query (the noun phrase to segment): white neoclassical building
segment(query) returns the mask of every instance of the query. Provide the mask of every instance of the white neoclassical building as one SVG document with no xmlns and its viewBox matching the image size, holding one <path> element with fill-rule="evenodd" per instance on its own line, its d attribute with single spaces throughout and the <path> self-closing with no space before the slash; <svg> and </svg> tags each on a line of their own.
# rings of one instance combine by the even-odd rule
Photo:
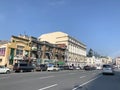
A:
<svg viewBox="0 0 120 90">
<path fill-rule="evenodd" d="M 84 66 L 86 63 L 86 45 L 81 42 L 80 41 L 65 33 L 61 32 L 51 32 L 53 33 L 49 33 L 41 35 L 39 38 L 40 41 L 45 41 L 49 42 L 53 44 L 65 44 L 67 47 L 66 53 L 66 57 L 65 60 L 67 65 Z"/>
</svg>

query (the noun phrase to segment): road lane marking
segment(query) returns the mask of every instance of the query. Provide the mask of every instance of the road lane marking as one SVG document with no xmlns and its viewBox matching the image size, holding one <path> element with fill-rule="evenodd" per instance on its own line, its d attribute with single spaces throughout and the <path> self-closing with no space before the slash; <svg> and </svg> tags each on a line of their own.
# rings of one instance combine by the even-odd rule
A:
<svg viewBox="0 0 120 90">
<path fill-rule="evenodd" d="M 40 79 L 44 79 L 53 77 L 55 76 L 49 76 L 45 77 L 40 77 Z"/>
<path fill-rule="evenodd" d="M 76 73 L 69 73 L 71 75 Z"/>
<path fill-rule="evenodd" d="M 51 85 L 37 90 L 43 90 L 54 87 L 58 85 L 59 84 L 55 84 Z"/>
<path fill-rule="evenodd" d="M 82 84 L 77 87 L 72 89 L 72 90 L 76 90 L 81 87 L 97 79 L 101 77 L 103 75 L 101 75 L 88 81 Z"/>
<path fill-rule="evenodd" d="M 83 78 L 87 76 L 82 76 L 79 78 Z"/>
<path fill-rule="evenodd" d="M 9 78 L 9 76 L 7 77 L 0 77 L 0 79 L 4 79 Z"/>
<path fill-rule="evenodd" d="M 97 73 L 92 73 L 93 75 Z"/>
</svg>

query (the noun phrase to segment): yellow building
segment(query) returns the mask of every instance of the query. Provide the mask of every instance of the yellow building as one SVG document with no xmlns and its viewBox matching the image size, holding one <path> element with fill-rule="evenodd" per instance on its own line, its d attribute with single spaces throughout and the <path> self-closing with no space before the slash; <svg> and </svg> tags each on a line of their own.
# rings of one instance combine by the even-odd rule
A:
<svg viewBox="0 0 120 90">
<path fill-rule="evenodd" d="M 26 56 L 26 54 L 28 58 L 29 57 L 31 48 L 30 49 L 29 42 L 29 38 L 28 40 L 25 36 L 24 38 L 19 36 L 20 37 L 14 36 L 12 36 L 11 39 L 11 41 L 6 44 L 4 44 L 0 45 L 0 49 L 3 50 L 1 54 L 0 55 L 0 65 L 8 65 L 6 66 L 10 67 L 16 62 L 19 60 L 23 60 Z"/>
<path fill-rule="evenodd" d="M 66 55 L 67 55 L 66 60 L 66 64 L 71 65 L 75 65 L 76 66 L 81 65 L 79 66 L 84 66 L 86 61 L 86 45 L 82 43 L 78 40 L 74 38 L 73 37 L 68 35 L 68 34 L 61 32 L 52 32 L 54 33 L 49 33 L 41 35 L 39 38 L 40 41 L 46 41 L 53 44 L 65 44 L 67 46 Z"/>
</svg>

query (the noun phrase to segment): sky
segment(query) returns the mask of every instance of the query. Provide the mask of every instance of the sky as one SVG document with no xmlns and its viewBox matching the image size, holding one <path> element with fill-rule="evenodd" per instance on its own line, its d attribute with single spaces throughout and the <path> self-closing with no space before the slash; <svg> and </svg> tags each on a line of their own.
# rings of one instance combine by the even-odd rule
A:
<svg viewBox="0 0 120 90">
<path fill-rule="evenodd" d="M 120 0 L 0 0 L 0 40 L 10 40 L 12 34 L 17 36 L 20 34 L 31 36 L 38 37 L 43 34 L 58 31 L 62 31 L 79 40 L 87 46 L 87 51 L 91 48 L 98 53 L 102 55 L 105 55 L 113 57 L 120 56 Z"/>
</svg>

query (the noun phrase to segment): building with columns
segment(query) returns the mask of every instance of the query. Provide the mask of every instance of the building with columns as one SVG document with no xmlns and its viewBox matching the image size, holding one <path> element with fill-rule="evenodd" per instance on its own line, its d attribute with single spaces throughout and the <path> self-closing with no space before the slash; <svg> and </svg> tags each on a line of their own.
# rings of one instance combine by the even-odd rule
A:
<svg viewBox="0 0 120 90">
<path fill-rule="evenodd" d="M 60 32 L 51 32 L 53 33 L 49 33 L 41 35 L 39 38 L 40 41 L 46 41 L 53 44 L 65 44 L 67 47 L 65 54 L 66 58 L 65 56 L 65 59 L 67 65 L 71 65 L 78 66 L 78 65 L 80 66 L 84 66 L 86 63 L 86 45 L 81 42 L 78 40 L 74 38 L 66 33 Z"/>
</svg>

